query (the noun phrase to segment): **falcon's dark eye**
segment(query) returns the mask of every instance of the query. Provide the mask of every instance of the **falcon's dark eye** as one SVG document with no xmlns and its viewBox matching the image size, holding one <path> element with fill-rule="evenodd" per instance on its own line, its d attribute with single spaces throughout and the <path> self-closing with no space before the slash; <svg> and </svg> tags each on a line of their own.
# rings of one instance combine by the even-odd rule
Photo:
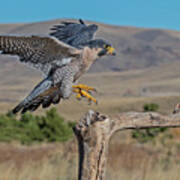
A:
<svg viewBox="0 0 180 180">
<path fill-rule="evenodd" d="M 110 46 L 106 44 L 104 46 L 105 50 L 106 49 Z"/>
</svg>

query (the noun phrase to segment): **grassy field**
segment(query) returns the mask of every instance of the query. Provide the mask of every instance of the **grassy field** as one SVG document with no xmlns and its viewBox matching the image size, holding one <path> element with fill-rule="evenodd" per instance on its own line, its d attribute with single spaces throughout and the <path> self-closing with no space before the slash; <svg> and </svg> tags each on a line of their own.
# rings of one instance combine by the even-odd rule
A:
<svg viewBox="0 0 180 180">
<path fill-rule="evenodd" d="M 179 180 L 180 156 L 180 144 L 178 143 L 178 139 L 168 140 L 162 145 L 160 136 L 157 141 L 142 145 L 131 139 L 130 132 L 117 133 L 112 139 L 110 145 L 106 180 L 132 180 L 136 179 L 141 180 Z M 1 143 L 0 154 L 0 173 L 1 171 L 0 180 L 5 180 L 76 180 L 77 178 L 78 159 L 77 154 L 78 154 L 77 145 L 74 139 L 65 143 L 44 144 L 29 146 L 23 146 L 17 143 L 5 144 Z"/>
<path fill-rule="evenodd" d="M 98 93 L 93 95 L 99 100 L 99 105 L 88 105 L 87 100 L 77 101 L 74 96 L 68 100 L 63 102 L 56 106 L 60 114 L 68 121 L 78 121 L 81 116 L 89 109 L 93 109 L 101 112 L 110 115 L 126 111 L 142 111 L 144 103 L 157 103 L 160 107 L 159 112 L 166 114 L 172 113 L 175 104 L 180 102 L 180 81 L 179 70 L 180 62 L 173 64 L 166 64 L 159 67 L 155 67 L 141 70 L 135 70 L 123 72 L 100 73 L 94 74 L 87 74 L 80 81 L 97 88 Z M 107 175 L 108 180 L 163 180 L 179 180 L 180 158 L 180 146 L 179 142 L 180 136 L 180 132 L 177 128 L 176 130 L 170 130 L 174 137 L 173 140 L 166 140 L 165 144 L 160 136 L 156 142 L 151 142 L 147 144 L 140 144 L 131 138 L 131 131 L 118 133 L 113 137 L 110 144 L 108 164 Z M 75 137 L 74 139 L 64 143 L 59 143 L 35 145 L 31 146 L 23 146 L 16 142 L 10 144 L 0 143 L 0 180 L 76 180 L 77 176 L 78 152 Z M 0 76 L 6 76 L 0 83 L 0 111 L 5 112 L 15 106 L 30 90 L 40 79 L 40 74 L 36 73 L 32 70 L 25 69 L 22 72 L 21 69 L 26 67 L 19 65 L 14 61 L 3 68 L 0 72 Z M 16 65 L 12 74 L 8 69 L 9 65 L 11 66 Z M 43 114 L 44 110 L 40 109 L 34 114 Z"/>
</svg>

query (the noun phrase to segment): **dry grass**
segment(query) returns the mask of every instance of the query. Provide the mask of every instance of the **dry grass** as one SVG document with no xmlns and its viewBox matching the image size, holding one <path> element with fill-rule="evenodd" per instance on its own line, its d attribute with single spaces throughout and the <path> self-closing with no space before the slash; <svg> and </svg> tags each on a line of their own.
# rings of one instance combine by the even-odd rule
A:
<svg viewBox="0 0 180 180">
<path fill-rule="evenodd" d="M 124 141 L 118 142 L 116 137 L 111 142 L 111 146 L 110 146 L 108 166 L 107 179 L 114 180 L 116 179 L 121 180 L 121 179 L 126 180 L 151 180 L 149 179 L 158 180 L 163 180 L 161 179 L 170 180 L 178 180 L 179 175 L 180 163 L 179 144 L 173 140 L 167 140 L 166 144 L 164 145 L 161 144 L 161 139 L 157 140 L 155 144 L 154 143 L 150 143 L 143 145 L 137 144 L 137 142 L 128 142 Z M 129 134 L 124 132 L 121 139 L 125 138 L 126 139 L 130 139 L 126 136 Z"/>
<path fill-rule="evenodd" d="M 5 144 L 1 144 L 0 153 L 1 151 L 0 160 L 1 163 L 0 168 L 1 175 L 0 176 L 0 180 L 43 180 L 50 179 L 55 180 L 59 179 L 60 180 L 68 180 L 68 175 L 71 180 L 75 179 L 77 171 L 76 170 L 77 165 L 76 154 L 76 148 L 74 147 L 74 143 L 70 144 L 69 142 L 64 144 L 50 144 L 38 145 L 30 147 L 23 146 L 18 144 L 10 144 L 12 145 Z"/>
<path fill-rule="evenodd" d="M 23 146 L 16 143 L 12 144 L 1 144 L 0 153 L 0 163 L 1 161 L 0 170 L 0 180 L 70 180 L 77 180 L 77 168 L 78 163 L 77 154 L 77 147 L 74 140 L 68 143 L 60 144 L 50 144 L 36 145 L 29 147 Z M 129 131 L 125 133 L 120 133 L 115 136 L 112 140 L 110 144 L 109 157 L 108 162 L 107 175 L 106 179 L 111 180 L 151 180 L 149 179 L 158 180 L 178 180 L 179 175 L 180 161 L 179 145 L 175 143 L 172 149 L 167 146 L 163 147 L 159 145 L 152 146 L 152 144 L 140 145 L 130 139 Z M 123 140 L 118 142 L 117 139 Z M 170 151 L 172 153 L 166 153 Z"/>
<path fill-rule="evenodd" d="M 30 162 L 24 166 L 21 170 L 17 169 L 17 168 L 14 164 L 10 163 L 8 165 L 8 163 L 1 165 L 0 164 L 0 169 L 2 173 L 0 179 L 3 180 L 51 180 L 65 180 L 69 179 L 76 180 L 76 173 L 75 168 L 76 162 L 68 162 L 68 160 L 59 159 L 55 159 L 51 158 L 49 159 L 44 159 L 43 161 L 35 163 L 34 162 Z M 74 165 L 71 164 L 75 163 L 74 164 Z"/>
</svg>

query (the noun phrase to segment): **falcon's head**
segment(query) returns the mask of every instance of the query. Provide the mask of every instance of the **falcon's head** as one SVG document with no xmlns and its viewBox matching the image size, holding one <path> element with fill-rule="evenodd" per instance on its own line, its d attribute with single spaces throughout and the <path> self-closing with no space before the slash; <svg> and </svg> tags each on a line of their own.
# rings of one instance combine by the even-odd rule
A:
<svg viewBox="0 0 180 180">
<path fill-rule="evenodd" d="M 100 39 L 97 39 L 93 40 L 89 42 L 86 44 L 89 48 L 94 49 L 95 49 L 96 52 L 98 57 L 101 57 L 105 55 L 110 55 L 114 56 L 116 55 L 115 50 L 112 46 L 112 45 L 105 41 L 106 40 Z"/>
</svg>

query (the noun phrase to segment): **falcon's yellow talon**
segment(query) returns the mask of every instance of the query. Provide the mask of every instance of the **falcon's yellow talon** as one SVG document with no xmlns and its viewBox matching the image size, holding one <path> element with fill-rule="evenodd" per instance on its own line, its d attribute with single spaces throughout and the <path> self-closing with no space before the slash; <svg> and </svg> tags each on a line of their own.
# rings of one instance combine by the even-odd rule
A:
<svg viewBox="0 0 180 180">
<path fill-rule="evenodd" d="M 95 88 L 91 87 L 81 84 L 77 85 L 75 85 L 71 86 L 75 89 L 73 89 L 73 92 L 77 93 L 76 98 L 79 99 L 82 97 L 86 97 L 89 101 L 90 103 L 92 101 L 96 103 L 97 105 L 97 100 L 89 94 L 91 90 L 92 91 L 96 91 Z"/>
<path fill-rule="evenodd" d="M 81 91 L 82 95 L 85 97 L 90 101 L 92 101 L 96 103 L 98 101 L 88 93 L 86 91 L 82 90 Z"/>
<path fill-rule="evenodd" d="M 80 93 L 80 89 L 73 89 L 73 92 L 78 93 Z"/>
<path fill-rule="evenodd" d="M 81 89 L 88 91 L 96 91 L 96 89 L 92 87 L 82 84 L 78 84 L 80 85 L 74 85 L 71 87 Z"/>
</svg>

